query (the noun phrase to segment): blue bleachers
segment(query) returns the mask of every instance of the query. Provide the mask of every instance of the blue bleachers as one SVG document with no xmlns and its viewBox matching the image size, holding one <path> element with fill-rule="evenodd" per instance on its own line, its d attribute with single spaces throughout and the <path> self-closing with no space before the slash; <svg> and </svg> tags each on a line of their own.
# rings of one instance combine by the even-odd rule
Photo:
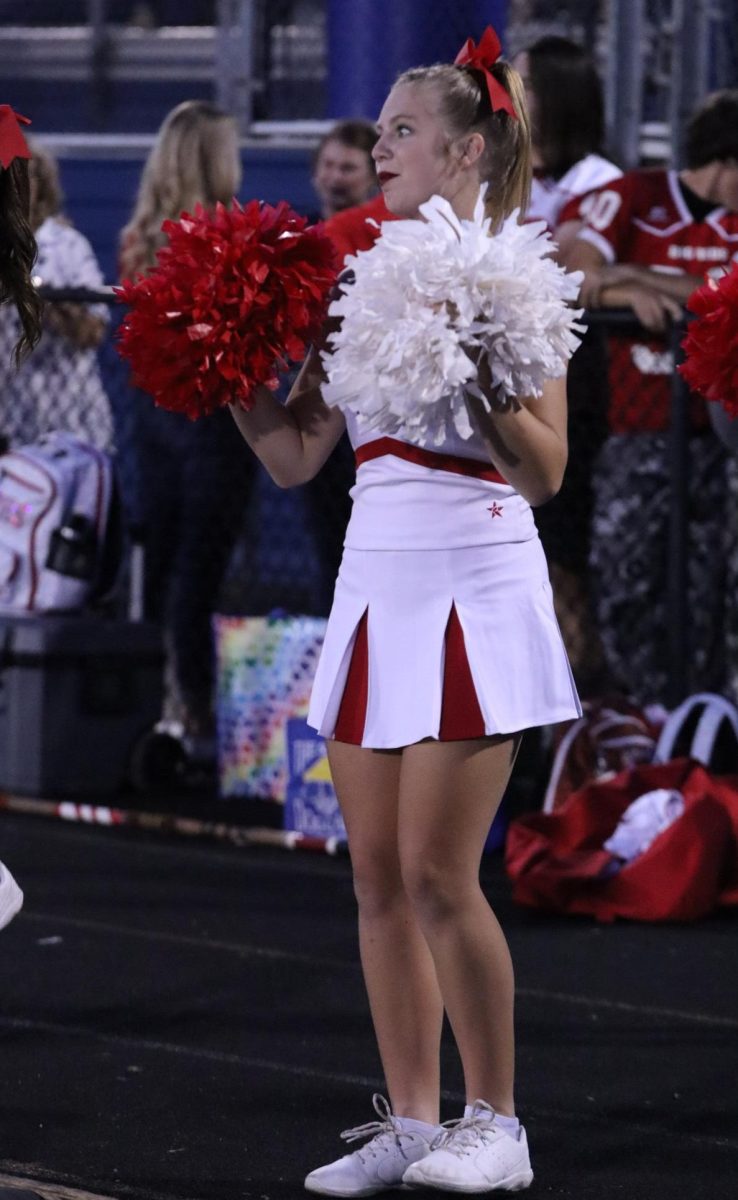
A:
<svg viewBox="0 0 738 1200">
<path fill-rule="evenodd" d="M 117 281 L 116 258 L 119 232 L 130 216 L 143 164 L 143 158 L 110 157 L 60 157 L 62 183 L 66 198 L 65 209 L 75 224 L 91 241 L 108 282 Z M 243 152 L 243 183 L 240 195 L 242 201 L 257 198 L 272 203 L 285 198 L 300 212 L 310 212 L 315 206 L 316 200 L 310 184 L 310 150 L 304 149 L 246 147 Z"/>
</svg>

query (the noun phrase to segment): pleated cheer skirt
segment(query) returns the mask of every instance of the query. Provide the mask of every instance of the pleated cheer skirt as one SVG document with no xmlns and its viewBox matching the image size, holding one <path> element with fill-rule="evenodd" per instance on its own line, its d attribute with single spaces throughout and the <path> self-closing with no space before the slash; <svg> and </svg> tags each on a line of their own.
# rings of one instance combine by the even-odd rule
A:
<svg viewBox="0 0 738 1200">
<path fill-rule="evenodd" d="M 345 550 L 311 698 L 308 722 L 323 735 L 377 749 L 399 748 L 428 738 L 443 740 L 517 732 L 530 727 L 552 724 L 581 716 L 581 708 L 556 619 L 544 553 L 537 536 L 524 541 L 435 550 Z"/>
</svg>

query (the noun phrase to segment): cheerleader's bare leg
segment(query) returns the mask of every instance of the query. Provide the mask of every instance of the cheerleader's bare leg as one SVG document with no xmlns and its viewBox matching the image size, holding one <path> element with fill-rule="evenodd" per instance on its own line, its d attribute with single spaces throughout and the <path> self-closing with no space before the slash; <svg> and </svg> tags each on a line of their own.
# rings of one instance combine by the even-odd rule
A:
<svg viewBox="0 0 738 1200">
<path fill-rule="evenodd" d="M 450 742 L 424 742 L 405 748 L 402 754 L 398 834 L 401 870 L 406 892 L 431 952 L 442 997 L 462 1060 L 468 1102 L 481 1098 L 503 1115 L 513 1115 L 514 1036 L 513 1023 L 514 982 L 512 965 L 506 939 L 480 887 L 479 865 L 488 831 L 509 779 L 519 738 L 485 739 Z"/>
<path fill-rule="evenodd" d="M 439 1057 L 443 1007 L 433 961 L 413 906 L 403 884 L 398 847 L 398 811 L 404 752 L 378 751 L 335 741 L 327 743 L 331 770 L 347 829 L 359 916 L 360 953 L 372 1017 L 393 1114 L 435 1124 L 439 1119 Z"/>
</svg>

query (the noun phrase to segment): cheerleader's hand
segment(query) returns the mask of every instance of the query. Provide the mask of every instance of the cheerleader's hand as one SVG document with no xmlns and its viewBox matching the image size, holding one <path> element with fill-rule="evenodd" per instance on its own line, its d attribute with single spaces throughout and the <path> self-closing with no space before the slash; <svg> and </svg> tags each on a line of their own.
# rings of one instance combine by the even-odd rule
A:
<svg viewBox="0 0 738 1200">
<path fill-rule="evenodd" d="M 517 411 L 521 406 L 521 402 L 515 397 L 507 397 L 501 394 L 501 389 L 493 381 L 489 355 L 484 346 L 464 344 L 463 348 L 464 352 L 473 363 L 477 370 L 476 379 L 466 382 L 465 389 L 467 395 L 481 401 L 487 411 L 504 412 L 510 410 Z"/>
</svg>

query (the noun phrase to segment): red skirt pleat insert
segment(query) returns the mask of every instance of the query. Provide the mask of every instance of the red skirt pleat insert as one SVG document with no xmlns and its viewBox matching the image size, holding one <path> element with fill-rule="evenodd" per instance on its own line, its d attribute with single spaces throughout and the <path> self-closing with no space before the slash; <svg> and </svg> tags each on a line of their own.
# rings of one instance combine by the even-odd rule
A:
<svg viewBox="0 0 738 1200">
<path fill-rule="evenodd" d="M 334 732 L 335 740 L 361 746 L 363 737 L 366 715 L 368 688 L 368 658 L 367 611 L 365 611 L 358 625 L 348 673 Z"/>
<path fill-rule="evenodd" d="M 478 701 L 466 654 L 463 632 L 454 606 L 451 610 L 445 634 L 445 657 L 441 717 L 439 741 L 463 740 L 485 736 L 484 720 Z M 368 664 L 367 611 L 358 625 L 347 678 L 334 732 L 336 740 L 358 745 L 362 742 L 366 717 L 368 686 Z"/>
<path fill-rule="evenodd" d="M 452 741 L 483 737 L 485 733 L 485 723 L 478 701 L 466 653 L 463 632 L 455 607 L 452 606 L 445 634 L 445 657 L 442 704 L 439 741 Z"/>
</svg>

